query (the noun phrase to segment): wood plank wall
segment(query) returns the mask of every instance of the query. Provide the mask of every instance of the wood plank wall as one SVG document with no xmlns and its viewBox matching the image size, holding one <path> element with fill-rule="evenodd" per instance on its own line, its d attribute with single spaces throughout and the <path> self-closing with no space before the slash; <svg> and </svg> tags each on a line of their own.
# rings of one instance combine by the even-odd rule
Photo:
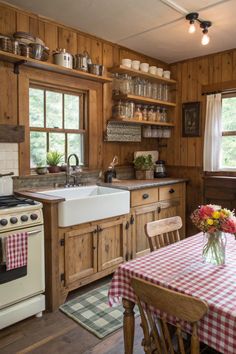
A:
<svg viewBox="0 0 236 354">
<path fill-rule="evenodd" d="M 180 177 L 189 178 L 189 184 L 187 188 L 187 219 L 190 214 L 197 206 L 203 202 L 203 182 L 202 178 L 203 164 L 203 143 L 205 119 L 206 96 L 202 96 L 201 91 L 203 85 L 214 84 L 228 81 L 236 79 L 236 50 L 230 50 L 224 52 L 188 60 L 172 65 L 171 69 L 175 76 L 178 82 L 177 97 L 177 107 L 176 126 L 174 129 L 172 139 L 169 140 L 167 149 L 162 149 L 161 157 L 166 160 L 168 165 L 168 170 L 171 175 Z M 196 138 L 190 138 L 182 137 L 181 110 L 182 102 L 201 101 L 201 136 Z M 196 231 L 191 227 L 191 223 L 188 219 L 188 233 Z"/>
<path fill-rule="evenodd" d="M 236 49 L 225 52 L 184 61 L 171 66 L 172 76 L 178 80 L 177 93 L 177 107 L 176 126 L 173 131 L 172 138 L 168 140 L 168 147 L 161 149 L 161 158 L 167 161 L 169 174 L 173 176 L 190 178 L 187 190 L 187 219 L 193 209 L 202 202 L 203 189 L 202 174 L 202 160 L 204 125 L 205 107 L 205 97 L 201 95 L 201 86 L 236 79 Z M 76 30 L 19 9 L 0 3 L 0 33 L 11 34 L 15 31 L 28 31 L 42 38 L 51 50 L 61 47 L 65 47 L 74 54 L 87 49 L 95 63 L 102 63 L 108 67 L 119 63 L 122 58 L 134 58 L 167 68 L 168 66 L 161 62 L 141 54 Z M 119 157 L 120 165 L 131 164 L 134 150 L 146 150 L 157 149 L 158 145 L 155 139 L 143 139 L 142 143 L 105 143 L 101 136 L 98 156 L 93 167 L 105 168 L 115 154 Z M 11 65 L 0 63 L 0 78 L 1 86 L 7 94 L 0 101 L 0 124 L 17 124 L 16 107 L 13 103 L 17 94 L 17 84 L 16 77 L 12 72 Z M 195 138 L 182 138 L 181 133 L 181 104 L 190 101 L 201 101 L 201 137 Z M 99 124 L 105 130 L 106 122 L 111 116 L 111 84 L 106 84 L 103 90 L 103 115 Z M 188 227 L 188 233 L 193 232 L 190 221 Z M 102 131 L 95 132 L 101 135 Z"/>
<path fill-rule="evenodd" d="M 157 65 L 167 69 L 169 66 L 158 60 L 146 56 L 128 49 L 65 26 L 55 22 L 0 2 L 0 33 L 9 35 L 16 31 L 25 31 L 41 38 L 52 51 L 58 48 L 65 48 L 73 54 L 81 53 L 86 49 L 92 57 L 93 62 L 102 64 L 109 67 L 119 64 L 122 58 L 138 59 L 142 62 L 148 62 L 152 65 Z M 111 84 L 106 84 L 103 88 L 103 115 L 96 118 L 102 121 L 96 123 L 93 134 L 98 134 L 101 138 L 98 148 L 99 151 L 97 161 L 93 164 L 92 168 L 106 168 L 114 155 L 118 156 L 120 165 L 130 164 L 133 159 L 133 152 L 137 150 L 150 150 L 157 149 L 157 143 L 156 139 L 143 139 L 142 143 L 111 143 L 103 142 L 103 133 L 106 127 L 106 122 L 111 116 L 112 103 L 111 98 Z M 12 66 L 8 64 L 4 64 L 0 62 L 1 85 L 7 94 L 0 100 L 0 123 L 5 124 L 14 124 L 19 123 L 16 112 L 16 105 L 11 102 L 15 102 L 17 94 L 17 81 L 16 76 L 12 72 Z M 101 126 L 102 130 L 96 131 L 96 126 Z M 52 54 L 49 60 L 52 63 Z M 102 84 L 100 86 L 102 91 Z"/>
</svg>

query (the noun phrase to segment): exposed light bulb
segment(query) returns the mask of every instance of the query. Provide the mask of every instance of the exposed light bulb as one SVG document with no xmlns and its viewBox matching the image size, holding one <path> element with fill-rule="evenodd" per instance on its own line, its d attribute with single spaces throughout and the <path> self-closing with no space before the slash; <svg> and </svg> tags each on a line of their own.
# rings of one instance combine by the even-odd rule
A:
<svg viewBox="0 0 236 354">
<path fill-rule="evenodd" d="M 195 33 L 196 29 L 194 22 L 192 24 L 190 21 L 190 27 L 189 25 L 188 33 L 192 34 Z"/>
<path fill-rule="evenodd" d="M 204 33 L 201 40 L 201 44 L 203 45 L 207 45 L 210 41 L 210 36 L 209 38 L 208 33 Z"/>
</svg>

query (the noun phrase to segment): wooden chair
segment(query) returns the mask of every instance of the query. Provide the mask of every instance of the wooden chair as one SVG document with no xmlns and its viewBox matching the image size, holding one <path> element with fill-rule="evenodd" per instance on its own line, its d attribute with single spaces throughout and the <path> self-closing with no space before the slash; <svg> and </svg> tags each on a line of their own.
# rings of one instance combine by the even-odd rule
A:
<svg viewBox="0 0 236 354">
<path fill-rule="evenodd" d="M 180 240 L 179 230 L 182 226 L 182 221 L 181 217 L 177 216 L 173 217 L 172 217 L 159 220 L 147 223 L 145 226 L 145 231 L 146 235 L 148 238 L 150 249 L 151 252 L 156 250 L 162 247 L 178 241 Z"/>
<path fill-rule="evenodd" d="M 141 324 L 144 335 L 143 343 L 145 354 L 173 354 L 177 353 L 184 354 L 188 353 L 195 354 L 200 354 L 200 345 L 197 330 L 197 323 L 206 313 L 208 309 L 208 305 L 201 300 L 193 297 L 176 292 L 160 286 L 155 285 L 151 283 L 138 278 L 131 278 L 131 284 L 137 297 L 137 301 L 141 316 Z M 185 342 L 183 338 L 183 332 L 179 323 L 170 327 L 176 331 L 175 336 L 176 342 L 172 341 L 172 334 L 164 316 L 159 318 L 156 323 L 153 318 L 148 306 L 152 306 L 164 313 L 175 317 L 180 320 L 186 321 L 190 323 L 192 327 L 191 341 L 189 346 L 192 351 L 187 351 Z"/>
</svg>

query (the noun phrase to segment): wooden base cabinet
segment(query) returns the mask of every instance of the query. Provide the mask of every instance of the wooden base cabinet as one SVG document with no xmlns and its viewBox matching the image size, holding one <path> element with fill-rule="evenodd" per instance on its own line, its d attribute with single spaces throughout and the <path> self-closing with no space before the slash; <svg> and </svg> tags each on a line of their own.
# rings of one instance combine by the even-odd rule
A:
<svg viewBox="0 0 236 354">
<path fill-rule="evenodd" d="M 132 245 L 131 258 L 134 258 L 142 256 L 150 252 L 149 246 L 144 229 L 146 223 L 149 222 L 174 216 L 181 216 L 184 225 L 180 232 L 181 236 L 185 237 L 185 183 L 181 183 L 179 184 L 166 186 L 157 188 L 149 188 L 145 190 L 140 190 L 131 192 L 131 214 L 130 218 L 132 241 Z M 143 200 L 145 205 L 139 205 L 143 203 Z M 165 197 L 165 201 L 161 199 Z M 149 199 L 151 203 L 147 203 Z"/>
<path fill-rule="evenodd" d="M 127 219 L 124 215 L 119 217 L 103 220 L 96 223 L 92 223 L 79 225 L 68 228 L 59 228 L 60 239 L 59 241 L 61 246 L 60 257 L 61 284 L 63 289 L 64 294 L 83 285 L 113 272 L 118 265 L 128 259 L 127 252 Z"/>
</svg>

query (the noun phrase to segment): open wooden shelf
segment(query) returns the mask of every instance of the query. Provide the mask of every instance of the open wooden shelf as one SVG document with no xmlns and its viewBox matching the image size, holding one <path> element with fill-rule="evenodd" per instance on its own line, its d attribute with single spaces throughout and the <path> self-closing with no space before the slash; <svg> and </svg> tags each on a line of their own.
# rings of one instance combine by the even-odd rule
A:
<svg viewBox="0 0 236 354">
<path fill-rule="evenodd" d="M 124 95 L 114 95 L 113 98 L 115 100 L 132 101 L 138 103 L 154 104 L 157 105 L 169 107 L 175 107 L 176 105 L 176 103 L 166 101 L 158 100 L 147 97 L 139 96 L 128 94 Z"/>
<path fill-rule="evenodd" d="M 177 83 L 175 80 L 169 79 L 164 78 L 159 76 L 148 73 L 142 72 L 143 71 L 133 69 L 120 65 L 121 66 L 117 66 L 107 69 L 110 71 L 108 72 L 123 74 L 127 74 L 133 77 L 140 77 L 144 78 L 149 79 L 149 81 L 162 83 L 163 84 L 175 85 Z"/>
<path fill-rule="evenodd" d="M 138 120 L 132 119 L 116 118 L 112 118 L 108 121 L 122 122 L 130 124 L 147 125 L 157 126 L 170 127 L 174 127 L 175 125 L 174 123 L 162 122 L 157 122 Z"/>
<path fill-rule="evenodd" d="M 33 59 L 25 57 L 2 51 L 0 51 L 0 60 L 3 61 L 9 62 L 14 64 L 23 65 L 48 71 L 62 74 L 89 80 L 98 82 L 103 83 L 107 83 L 112 82 L 112 79 L 107 77 L 101 76 L 99 76 L 85 72 L 73 69 L 66 68 L 58 65 Z"/>
</svg>

